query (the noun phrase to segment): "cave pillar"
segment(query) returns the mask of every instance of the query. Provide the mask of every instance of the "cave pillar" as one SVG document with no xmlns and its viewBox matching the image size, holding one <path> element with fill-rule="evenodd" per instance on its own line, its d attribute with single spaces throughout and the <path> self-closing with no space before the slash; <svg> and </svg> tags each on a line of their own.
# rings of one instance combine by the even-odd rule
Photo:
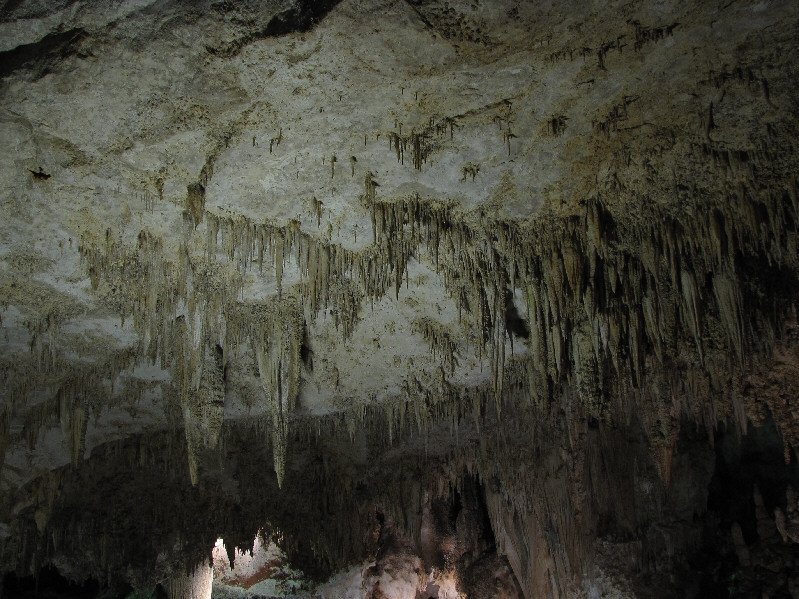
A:
<svg viewBox="0 0 799 599">
<path fill-rule="evenodd" d="M 170 580 L 169 587 L 169 599 L 210 599 L 212 594 L 213 570 L 208 564 L 200 564 L 191 574 L 185 575 L 177 575 Z"/>
</svg>

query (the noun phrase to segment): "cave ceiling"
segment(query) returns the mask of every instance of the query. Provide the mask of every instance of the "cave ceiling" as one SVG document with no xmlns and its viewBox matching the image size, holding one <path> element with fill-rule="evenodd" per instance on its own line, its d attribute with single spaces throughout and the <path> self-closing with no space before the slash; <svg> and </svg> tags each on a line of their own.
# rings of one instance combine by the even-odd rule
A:
<svg viewBox="0 0 799 599">
<path fill-rule="evenodd" d="M 642 584 L 623 559 L 673 564 L 672 553 L 701 546 L 702 528 L 684 521 L 707 509 L 727 436 L 776 455 L 773 494 L 743 491 L 789 549 L 799 540 L 799 508 L 786 480 L 795 480 L 799 376 L 797 106 L 799 8 L 795 2 L 561 2 L 394 0 L 193 2 L 158 0 L 43 2 L 9 0 L 0 9 L 0 570 L 26 575 L 49 563 L 74 578 L 128 565 L 127 580 L 147 585 L 179 568 L 155 557 L 171 546 L 200 561 L 224 529 L 245 544 L 260 527 L 283 530 L 289 554 L 326 575 L 374 552 L 374 542 L 340 540 L 382 508 L 405 531 L 424 528 L 421 505 L 455 490 L 489 515 L 495 543 L 524 596 L 580 596 L 585 575 L 628 593 Z M 129 519 L 131 528 L 160 520 L 168 530 L 128 550 L 110 522 Z M 745 523 L 723 529 L 731 548 L 755 537 Z M 160 492 L 186 500 L 178 515 L 156 506 Z M 633 549 L 649 526 L 661 532 L 658 542 Z M 309 523 L 329 513 L 348 515 L 319 529 Z M 203 514 L 208 526 L 189 533 L 191 514 Z M 322 503 L 297 499 L 312 490 Z"/>
</svg>

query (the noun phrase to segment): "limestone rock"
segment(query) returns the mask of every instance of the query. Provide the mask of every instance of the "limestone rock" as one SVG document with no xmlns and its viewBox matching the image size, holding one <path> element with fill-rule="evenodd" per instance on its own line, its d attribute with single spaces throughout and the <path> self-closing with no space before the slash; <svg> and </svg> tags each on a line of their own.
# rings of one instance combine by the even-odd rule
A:
<svg viewBox="0 0 799 599">
<path fill-rule="evenodd" d="M 15 584 L 47 567 L 112 588 L 156 588 L 180 598 L 208 592 L 207 556 L 223 531 L 234 552 L 265 530 L 312 579 L 369 562 L 340 576 L 382 594 L 554 597 L 687 595 L 764 588 L 785 595 L 798 584 L 787 565 L 795 563 L 799 369 L 797 127 L 797 7 L 791 3 L 522 3 L 511 0 L 368 0 L 43 2 L 19 0 L 0 6 L 0 467 L 0 574 Z M 766 584 L 760 571 L 780 573 Z"/>
</svg>

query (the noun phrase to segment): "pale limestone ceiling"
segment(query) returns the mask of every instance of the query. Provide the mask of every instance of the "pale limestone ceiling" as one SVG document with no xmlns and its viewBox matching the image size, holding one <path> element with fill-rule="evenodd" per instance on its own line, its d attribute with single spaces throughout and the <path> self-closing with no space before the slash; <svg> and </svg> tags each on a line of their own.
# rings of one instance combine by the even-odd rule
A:
<svg viewBox="0 0 799 599">
<path fill-rule="evenodd" d="M 646 355 L 678 354 L 681 342 L 704 357 L 703 329 L 718 327 L 718 354 L 741 358 L 745 341 L 740 292 L 722 254 L 751 233 L 734 206 L 721 225 L 730 241 L 650 240 L 650 219 L 683 218 L 682 190 L 698 185 L 713 206 L 755 175 L 752 162 L 773 160 L 773 185 L 780 185 L 794 156 L 771 157 L 763 144 L 770 131 L 796 125 L 785 72 L 769 61 L 789 39 L 796 8 L 791 2 L 711 8 L 676 2 L 598 5 L 502 2 L 408 3 L 347 0 L 323 18 L 286 3 L 188 5 L 126 1 L 110 12 L 103 3 L 77 2 L 46 12 L 24 2 L 4 14 L 0 37 L 15 67 L 3 79 L 1 189 L 0 291 L 8 448 L 2 484 L 14 486 L 107 440 L 184 420 L 190 444 L 214 444 L 220 421 L 262 414 L 327 413 L 380 402 L 403 411 L 418 395 L 446 396 L 446 389 L 501 391 L 503 381 L 528 363 L 504 373 L 513 356 L 531 355 L 537 372 L 557 384 L 574 376 L 590 405 L 608 392 L 596 373 L 612 363 L 620 379 L 635 372 L 639 341 Z M 660 298 L 617 291 L 643 308 L 633 334 L 619 333 L 592 313 L 627 309 L 596 297 L 594 277 L 626 290 L 628 274 L 599 268 L 622 269 L 626 254 L 640 259 L 654 280 L 672 271 Z M 717 222 L 704 211 L 689 221 L 700 239 Z M 299 13 L 308 31 L 269 35 Z M 697 160 L 730 162 L 724 182 Z M 675 251 L 717 282 L 669 261 Z M 773 257 L 792 263 L 787 239 Z M 33 455 L 24 448 L 23 436 L 41 438 Z M 711 301 L 707 315 L 695 306 Z"/>
</svg>

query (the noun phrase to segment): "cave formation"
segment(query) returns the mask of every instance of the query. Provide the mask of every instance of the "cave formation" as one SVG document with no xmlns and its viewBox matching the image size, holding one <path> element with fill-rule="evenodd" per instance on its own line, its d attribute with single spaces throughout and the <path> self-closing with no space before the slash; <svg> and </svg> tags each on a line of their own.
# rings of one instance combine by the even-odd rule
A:
<svg viewBox="0 0 799 599">
<path fill-rule="evenodd" d="M 799 6 L 794 0 L 710 2 L 440 0 L 205 0 L 5 0 L 0 9 L 0 597 L 196 598 L 280 595 L 318 599 L 799 597 L 799 253 L 799 36 Z"/>
</svg>

